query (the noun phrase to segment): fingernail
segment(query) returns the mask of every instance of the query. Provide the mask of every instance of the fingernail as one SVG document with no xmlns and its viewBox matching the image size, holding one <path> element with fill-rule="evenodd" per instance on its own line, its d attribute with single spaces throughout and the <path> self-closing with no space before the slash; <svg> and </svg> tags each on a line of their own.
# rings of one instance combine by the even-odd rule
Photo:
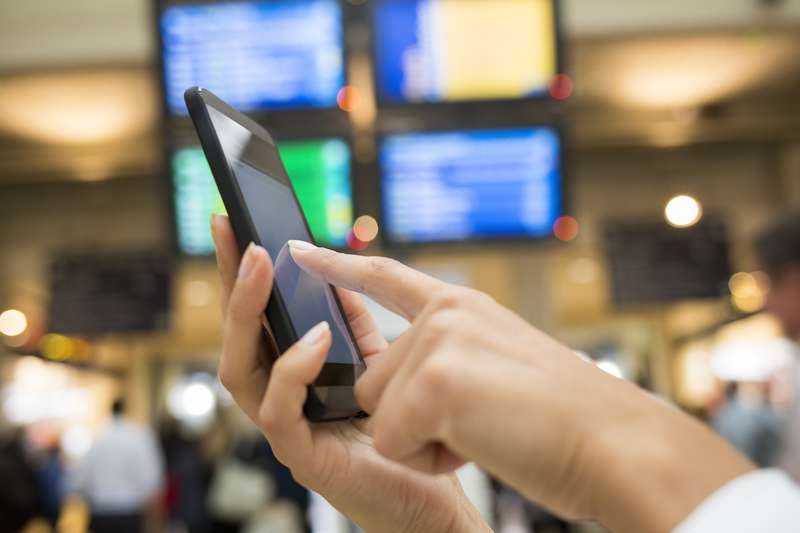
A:
<svg viewBox="0 0 800 533">
<path fill-rule="evenodd" d="M 244 278 L 248 276 L 252 271 L 255 265 L 256 255 L 256 250 L 257 246 L 251 242 L 248 246 L 245 252 L 239 268 L 239 277 Z"/>
<path fill-rule="evenodd" d="M 291 240 L 287 242 L 291 250 L 295 250 L 306 251 L 312 250 L 317 248 L 316 246 L 306 241 L 296 240 Z"/>
<path fill-rule="evenodd" d="M 326 332 L 329 331 L 329 326 L 328 322 L 324 321 L 315 326 L 310 330 L 301 338 L 300 343 L 301 343 L 307 346 L 313 346 L 319 343 L 323 339 Z"/>
<path fill-rule="evenodd" d="M 211 215 L 211 224 L 212 228 L 214 228 L 222 221 L 223 217 L 222 215 L 215 213 Z"/>
</svg>

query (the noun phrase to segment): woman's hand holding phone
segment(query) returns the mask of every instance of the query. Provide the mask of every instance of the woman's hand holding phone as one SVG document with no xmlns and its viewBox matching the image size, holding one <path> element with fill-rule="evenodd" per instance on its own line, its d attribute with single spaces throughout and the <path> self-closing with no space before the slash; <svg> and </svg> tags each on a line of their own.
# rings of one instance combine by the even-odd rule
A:
<svg viewBox="0 0 800 533">
<path fill-rule="evenodd" d="M 294 346 L 278 359 L 266 341 L 261 319 L 272 285 L 272 262 L 264 249 L 252 245 L 241 258 L 228 218 L 215 215 L 212 226 L 223 290 L 224 342 L 219 371 L 220 379 L 239 405 L 265 435 L 278 459 L 288 467 L 301 484 L 319 493 L 368 532 L 486 531 L 487 527 L 467 499 L 454 475 L 429 476 L 387 459 L 374 449 L 370 420 L 351 421 L 313 425 L 302 415 L 308 384 L 312 383 L 324 363 L 331 340 L 329 328 L 323 323 L 312 329 Z M 341 289 L 339 295 L 354 335 L 368 364 L 381 359 L 388 346 L 357 293 Z"/>
<path fill-rule="evenodd" d="M 606 374 L 479 291 L 443 283 L 392 260 L 341 254 L 304 243 L 290 243 L 293 257 L 300 267 L 336 286 L 366 294 L 411 321 L 411 327 L 372 363 L 356 385 L 356 398 L 363 409 L 370 413 L 375 447 L 384 456 L 430 475 L 448 472 L 470 459 L 532 499 L 567 517 L 596 519 L 616 532 L 658 532 L 671 530 L 700 502 L 726 482 L 751 469 L 752 465 L 707 428 L 632 384 Z"/>
</svg>

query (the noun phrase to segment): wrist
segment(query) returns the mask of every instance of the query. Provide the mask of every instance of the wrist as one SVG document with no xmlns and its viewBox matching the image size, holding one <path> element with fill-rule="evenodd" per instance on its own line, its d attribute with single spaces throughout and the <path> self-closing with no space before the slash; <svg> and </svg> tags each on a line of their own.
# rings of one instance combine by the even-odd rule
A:
<svg viewBox="0 0 800 533">
<path fill-rule="evenodd" d="M 453 489 L 453 506 L 449 518 L 442 520 L 442 516 L 435 516 L 439 513 L 416 513 L 415 520 L 402 530 L 406 533 L 427 533 L 433 531 L 445 533 L 491 533 L 491 529 L 466 495 L 455 473 L 445 476 Z"/>
<path fill-rule="evenodd" d="M 592 516 L 605 526 L 620 533 L 628 532 L 671 531 L 704 500 L 723 485 L 755 467 L 718 436 L 694 419 L 642 391 L 637 391 L 642 398 L 627 408 L 621 408 L 615 424 L 594 440 L 598 452 L 591 468 L 594 480 L 589 483 L 590 492 L 596 495 L 588 509 Z"/>
<path fill-rule="evenodd" d="M 485 533 L 491 530 L 463 491 L 459 481 L 455 474 L 443 476 L 431 476 L 414 472 L 413 476 L 423 479 L 425 487 L 417 486 L 403 496 L 388 501 L 380 497 L 367 499 L 354 497 L 353 495 L 328 498 L 330 503 L 367 533 L 427 533 L 433 531 L 445 533 Z M 430 490 L 434 485 L 438 485 L 440 490 Z"/>
</svg>

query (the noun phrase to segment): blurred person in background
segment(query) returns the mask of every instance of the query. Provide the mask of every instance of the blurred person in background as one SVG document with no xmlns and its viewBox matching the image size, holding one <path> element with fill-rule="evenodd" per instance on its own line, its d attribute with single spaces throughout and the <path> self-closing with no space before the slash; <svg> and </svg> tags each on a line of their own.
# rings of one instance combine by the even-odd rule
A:
<svg viewBox="0 0 800 533">
<path fill-rule="evenodd" d="M 166 478 L 163 502 L 171 526 L 192 533 L 204 533 L 211 530 L 211 524 L 205 504 L 212 467 L 201 451 L 200 437 L 187 435 L 180 427 L 179 422 L 171 417 L 162 423 L 160 430 L 160 439 L 166 465 Z"/>
<path fill-rule="evenodd" d="M 725 403 L 713 419 L 712 424 L 716 431 L 760 467 L 774 466 L 781 448 L 784 421 L 782 417 L 768 407 L 764 383 L 750 383 L 740 384 L 732 381 L 725 387 Z"/>
<path fill-rule="evenodd" d="M 63 506 L 66 487 L 65 482 L 65 471 L 61 456 L 61 451 L 57 441 L 44 448 L 44 455 L 41 459 L 38 470 L 39 484 L 39 490 L 41 497 L 44 516 L 52 527 L 56 526 Z"/>
<path fill-rule="evenodd" d="M 755 251 L 762 270 L 769 276 L 770 284 L 765 309 L 772 314 L 781 322 L 786 336 L 794 340 L 800 339 L 800 212 L 793 212 L 775 220 L 759 233 L 755 240 Z"/>
<path fill-rule="evenodd" d="M 800 340 L 800 212 L 792 212 L 776 219 L 758 234 L 755 240 L 755 250 L 762 270 L 769 276 L 770 284 L 765 309 L 779 320 L 787 337 L 795 341 Z M 784 445 L 779 464 L 797 480 L 800 480 L 800 361 L 794 360 L 793 403 L 790 415 Z"/>
<path fill-rule="evenodd" d="M 22 530 L 25 525 L 40 513 L 40 501 L 36 473 L 25 451 L 22 432 L 19 428 L 4 427 L 0 424 L 0 488 L 0 532 L 16 532 Z"/>
<path fill-rule="evenodd" d="M 150 431 L 124 419 L 124 400 L 118 399 L 112 403 L 112 420 L 105 432 L 100 435 L 84 458 L 76 474 L 74 489 L 87 501 L 91 516 L 90 529 L 95 533 L 115 532 L 124 533 L 141 533 L 145 514 L 158 495 L 162 486 L 163 466 L 161 454 L 155 437 Z"/>
</svg>

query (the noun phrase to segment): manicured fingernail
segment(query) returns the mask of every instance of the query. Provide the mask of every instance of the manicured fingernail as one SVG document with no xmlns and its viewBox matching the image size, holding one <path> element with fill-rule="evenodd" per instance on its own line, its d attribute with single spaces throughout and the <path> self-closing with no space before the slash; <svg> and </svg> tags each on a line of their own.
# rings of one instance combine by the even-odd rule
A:
<svg viewBox="0 0 800 533">
<path fill-rule="evenodd" d="M 296 240 L 291 240 L 287 242 L 291 250 L 295 250 L 304 251 L 312 250 L 317 248 L 316 246 L 306 241 Z"/>
<path fill-rule="evenodd" d="M 252 271 L 255 265 L 256 261 L 256 250 L 258 246 L 251 242 L 248 246 L 245 252 L 240 265 L 239 272 L 239 278 L 246 278 Z"/>
<path fill-rule="evenodd" d="M 300 341 L 303 344 L 307 346 L 314 346 L 322 341 L 326 332 L 329 331 L 329 326 L 328 322 L 324 321 L 318 324 L 311 329 L 304 335 Z"/>
</svg>

